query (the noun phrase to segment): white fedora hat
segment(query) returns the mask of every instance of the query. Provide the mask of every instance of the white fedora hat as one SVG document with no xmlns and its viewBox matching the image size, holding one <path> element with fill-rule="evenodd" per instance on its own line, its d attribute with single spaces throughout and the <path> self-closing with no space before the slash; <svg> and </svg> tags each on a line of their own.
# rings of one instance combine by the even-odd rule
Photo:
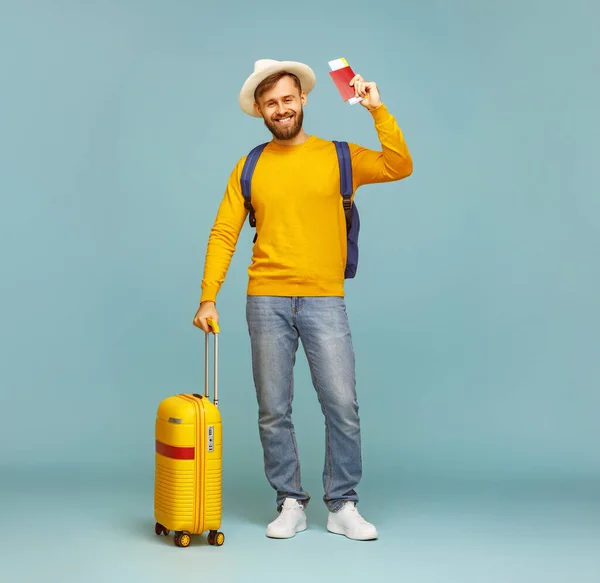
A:
<svg viewBox="0 0 600 583">
<path fill-rule="evenodd" d="M 284 71 L 294 74 L 299 78 L 301 85 L 302 91 L 308 94 L 314 87 L 316 83 L 316 77 L 314 71 L 308 66 L 299 62 L 289 61 L 279 61 L 268 59 L 263 59 L 255 62 L 254 72 L 248 78 L 245 82 L 241 90 L 239 98 L 239 103 L 242 110 L 249 115 L 255 117 L 262 117 L 254 110 L 254 93 L 258 85 L 265 79 L 272 74 Z"/>
</svg>

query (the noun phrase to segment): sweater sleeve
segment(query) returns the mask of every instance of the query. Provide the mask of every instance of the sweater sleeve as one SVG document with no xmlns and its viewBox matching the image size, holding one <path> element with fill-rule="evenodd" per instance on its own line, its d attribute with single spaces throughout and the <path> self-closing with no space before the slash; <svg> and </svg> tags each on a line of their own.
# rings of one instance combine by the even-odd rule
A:
<svg viewBox="0 0 600 583">
<path fill-rule="evenodd" d="M 217 215 L 209 236 L 204 268 L 204 274 L 201 286 L 201 301 L 216 301 L 217 296 L 224 281 L 244 223 L 248 213 L 244 205 L 244 199 L 241 191 L 240 180 L 244 159 L 242 158 L 232 172 L 228 181 L 224 196 L 218 210 Z"/>
<path fill-rule="evenodd" d="M 385 105 L 381 104 L 378 108 L 371 111 L 378 137 L 382 147 L 382 151 L 376 151 L 354 144 L 349 144 L 351 150 L 354 185 L 355 189 L 362 185 L 367 184 L 396 181 L 409 176 L 412 172 L 413 167 L 412 158 L 401 131 L 394 117 L 390 114 Z"/>
</svg>

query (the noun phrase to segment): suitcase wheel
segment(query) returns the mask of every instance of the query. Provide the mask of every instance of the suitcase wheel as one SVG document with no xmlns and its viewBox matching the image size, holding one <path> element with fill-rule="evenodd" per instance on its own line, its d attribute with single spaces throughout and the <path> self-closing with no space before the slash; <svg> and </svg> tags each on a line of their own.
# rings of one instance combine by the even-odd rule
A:
<svg viewBox="0 0 600 583">
<path fill-rule="evenodd" d="M 175 534 L 174 542 L 176 546 L 183 547 L 188 547 L 191 542 L 191 536 L 189 532 L 183 531 L 184 532 L 179 532 Z"/>
<path fill-rule="evenodd" d="M 225 538 L 224 534 L 221 532 L 214 531 L 210 531 L 208 537 L 208 541 L 209 545 L 213 545 L 220 546 L 224 544 Z"/>
<path fill-rule="evenodd" d="M 168 536 L 170 532 L 171 531 L 159 523 L 155 523 L 155 534 L 158 535 L 163 534 Z"/>
</svg>

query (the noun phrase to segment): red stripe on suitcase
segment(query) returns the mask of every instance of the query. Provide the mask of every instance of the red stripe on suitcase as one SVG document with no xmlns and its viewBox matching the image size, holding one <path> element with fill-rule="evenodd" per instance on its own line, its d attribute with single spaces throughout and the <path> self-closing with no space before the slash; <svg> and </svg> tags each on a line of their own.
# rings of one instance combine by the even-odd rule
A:
<svg viewBox="0 0 600 583">
<path fill-rule="evenodd" d="M 171 446 L 156 440 L 155 444 L 155 448 L 156 452 L 164 456 L 175 459 L 184 460 L 190 460 L 194 459 L 195 453 L 195 448 L 191 447 Z"/>
</svg>

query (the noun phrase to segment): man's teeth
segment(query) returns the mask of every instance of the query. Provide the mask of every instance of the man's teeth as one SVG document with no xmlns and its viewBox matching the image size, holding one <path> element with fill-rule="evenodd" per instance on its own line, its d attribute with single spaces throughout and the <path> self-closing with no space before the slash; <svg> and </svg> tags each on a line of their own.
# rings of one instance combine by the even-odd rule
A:
<svg viewBox="0 0 600 583">
<path fill-rule="evenodd" d="M 291 120 L 291 116 L 284 118 L 277 120 L 277 121 L 281 123 L 286 122 L 290 120 Z"/>
</svg>

